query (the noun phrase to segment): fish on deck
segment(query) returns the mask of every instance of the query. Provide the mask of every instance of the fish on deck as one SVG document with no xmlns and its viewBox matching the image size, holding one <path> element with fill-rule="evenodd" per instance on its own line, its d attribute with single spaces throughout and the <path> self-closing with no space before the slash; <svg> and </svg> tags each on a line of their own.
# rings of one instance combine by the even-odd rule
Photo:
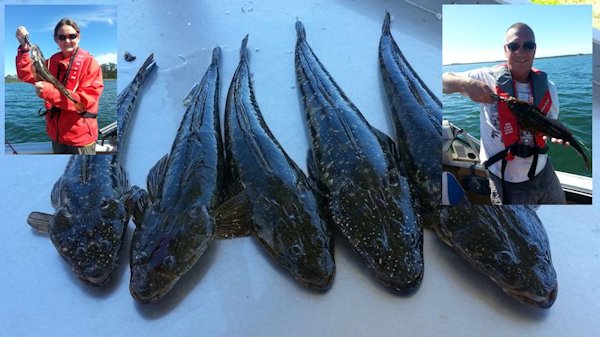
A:
<svg viewBox="0 0 600 337">
<path fill-rule="evenodd" d="M 220 201 L 223 179 L 223 156 L 218 109 L 220 48 L 216 47 L 213 51 L 211 63 L 201 81 L 193 87 L 189 95 L 189 104 L 181 122 L 170 152 L 157 162 L 148 174 L 147 181 L 148 192 L 141 190 L 137 193 L 134 214 L 134 222 L 136 226 L 133 236 L 130 254 L 131 279 L 129 287 L 131 295 L 138 303 L 147 303 L 154 302 L 164 297 L 174 286 L 181 277 L 192 268 L 206 250 L 215 237 L 215 221 L 213 211 Z"/>
<path fill-rule="evenodd" d="M 128 223 L 134 207 L 134 200 L 140 189 L 136 186 L 130 187 L 126 171 L 122 168 L 120 157 L 122 151 L 117 155 L 71 155 L 64 172 L 54 185 L 51 194 L 51 201 L 55 214 L 32 212 L 27 219 L 28 224 L 38 231 L 49 235 L 58 252 L 67 262 L 77 277 L 88 285 L 99 286 L 108 282 L 114 274 Z M 151 54 L 141 71 L 146 75 L 142 79 L 136 75 L 136 85 L 127 87 L 119 96 L 136 97 L 146 79 L 156 68 Z M 117 109 L 123 113 L 118 114 L 118 123 L 122 124 L 130 118 L 136 104 L 136 100 L 119 100 Z M 125 135 L 124 131 L 118 134 L 119 143 Z"/>
<path fill-rule="evenodd" d="M 88 285 L 99 286 L 108 282 L 114 273 L 133 205 L 131 197 L 137 187 L 130 188 L 126 172 L 120 164 L 116 155 L 71 155 L 63 174 L 54 185 L 51 195 L 52 206 L 56 210 L 53 215 L 32 211 L 27 221 L 37 231 L 48 234 L 60 255 L 68 262 L 76 276 Z"/>
<path fill-rule="evenodd" d="M 421 218 L 427 223 L 438 222 L 439 206 L 441 202 L 441 150 L 442 146 L 441 117 L 441 103 L 420 78 L 403 55 L 391 34 L 390 27 L 390 14 L 386 13 L 379 45 L 379 58 L 380 72 L 390 113 L 395 126 L 397 143 L 400 160 L 412 187 L 416 191 L 415 195 L 419 201 Z"/>
<path fill-rule="evenodd" d="M 228 179 L 232 185 L 230 189 L 235 196 L 218 209 L 229 208 L 239 211 L 223 212 L 218 220 L 220 232 L 224 235 L 234 232 L 226 223 L 237 224 L 254 235 L 265 250 L 300 283 L 310 288 L 324 290 L 329 288 L 335 272 L 332 231 L 321 215 L 320 199 L 311 183 L 300 169 L 283 149 L 265 123 L 256 101 L 250 77 L 246 36 L 241 44 L 240 61 L 232 80 L 227 99 L 225 115 L 225 139 Z M 234 220 L 245 213 L 245 221 Z M 237 203 L 243 207 L 228 207 Z"/>
<path fill-rule="evenodd" d="M 446 206 L 442 207 L 440 221 L 435 228 L 439 237 L 477 270 L 487 276 L 511 297 L 523 303 L 543 308 L 549 308 L 555 301 L 558 289 L 557 277 L 551 260 L 549 240 L 542 223 L 532 206 L 514 205 L 493 206 L 489 205 L 468 205 Z"/>
<path fill-rule="evenodd" d="M 373 128 L 335 82 L 313 52 L 306 39 L 305 30 L 301 22 L 296 21 L 297 40 L 295 52 L 296 75 L 305 109 L 310 140 L 309 171 L 323 194 L 331 219 L 352 247 L 381 282 L 399 292 L 413 289 L 420 284 L 423 274 L 423 232 L 415 211 L 415 203 L 411 196 L 408 182 L 397 162 L 396 146 L 388 136 Z"/>
</svg>

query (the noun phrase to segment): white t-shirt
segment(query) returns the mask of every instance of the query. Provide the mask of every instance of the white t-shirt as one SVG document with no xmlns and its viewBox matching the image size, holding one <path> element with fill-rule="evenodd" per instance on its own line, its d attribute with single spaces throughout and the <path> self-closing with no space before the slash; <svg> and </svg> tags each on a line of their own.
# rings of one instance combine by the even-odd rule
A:
<svg viewBox="0 0 600 337">
<path fill-rule="evenodd" d="M 497 104 L 493 103 L 491 104 L 480 104 L 481 109 L 480 118 L 480 129 L 481 139 L 480 156 L 482 163 L 495 154 L 505 149 L 505 147 L 501 140 L 501 135 L 499 127 Z M 533 156 L 526 158 L 516 157 L 507 164 L 504 177 L 507 182 L 517 183 L 529 180 L 527 176 L 533 160 Z M 472 78 L 486 83 L 494 91 L 496 87 L 496 82 L 494 76 L 495 68 L 484 67 L 461 73 L 455 75 Z M 548 87 L 552 104 L 548 113 L 548 117 L 552 119 L 558 119 L 559 111 L 559 105 L 556 87 L 553 82 L 548 80 Z M 528 101 L 531 95 L 530 84 L 516 82 L 516 94 L 518 99 Z M 534 145 L 534 139 L 531 132 L 522 130 L 520 135 L 521 139 L 525 144 Z M 538 157 L 538 161 L 535 174 L 537 175 L 545 166 L 547 161 L 547 155 L 541 153 Z M 501 161 L 499 161 L 489 167 L 489 171 L 496 176 L 501 177 Z"/>
</svg>

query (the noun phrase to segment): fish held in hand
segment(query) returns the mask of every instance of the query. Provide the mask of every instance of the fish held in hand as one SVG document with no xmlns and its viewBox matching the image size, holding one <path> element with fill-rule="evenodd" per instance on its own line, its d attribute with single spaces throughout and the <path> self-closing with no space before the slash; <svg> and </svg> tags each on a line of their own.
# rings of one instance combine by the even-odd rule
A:
<svg viewBox="0 0 600 337">
<path fill-rule="evenodd" d="M 43 55 L 42 52 L 37 45 L 31 43 L 28 36 L 25 36 L 25 43 L 29 46 L 31 58 L 33 62 L 33 66 L 35 70 L 36 75 L 39 79 L 50 83 L 63 95 L 76 104 L 80 104 L 73 96 L 49 71 L 46 64 L 47 64 L 46 60 Z"/>
<path fill-rule="evenodd" d="M 566 142 L 569 142 L 572 147 L 578 152 L 583 159 L 586 167 L 589 171 L 591 168 L 591 164 L 581 144 L 575 138 L 572 133 L 564 124 L 557 120 L 551 119 L 543 115 L 539 108 L 525 101 L 513 97 L 503 98 L 493 94 L 494 99 L 505 101 L 509 108 L 516 116 L 520 127 L 531 132 L 538 132 L 557 139 L 561 139 Z"/>
</svg>

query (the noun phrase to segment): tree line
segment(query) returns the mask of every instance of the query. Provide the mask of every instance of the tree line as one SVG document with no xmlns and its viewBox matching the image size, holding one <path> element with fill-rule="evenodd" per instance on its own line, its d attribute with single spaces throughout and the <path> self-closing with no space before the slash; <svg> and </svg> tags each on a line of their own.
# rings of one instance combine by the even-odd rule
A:
<svg viewBox="0 0 600 337">
<path fill-rule="evenodd" d="M 107 63 L 109 64 L 102 64 L 101 66 L 103 79 L 116 79 L 117 77 L 117 68 L 116 64 L 112 63 Z M 12 74 L 10 74 L 5 76 L 5 82 L 9 83 L 12 82 L 19 82 L 19 80 L 16 75 Z"/>
</svg>

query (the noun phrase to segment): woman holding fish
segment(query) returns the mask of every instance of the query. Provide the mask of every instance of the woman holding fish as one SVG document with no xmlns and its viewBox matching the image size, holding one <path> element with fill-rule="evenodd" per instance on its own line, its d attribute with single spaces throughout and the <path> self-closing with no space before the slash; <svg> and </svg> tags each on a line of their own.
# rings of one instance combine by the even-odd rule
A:
<svg viewBox="0 0 600 337">
<path fill-rule="evenodd" d="M 490 175 L 491 200 L 493 204 L 566 204 L 566 199 L 557 176 L 547 155 L 546 138 L 550 136 L 552 142 L 568 145 L 570 140 L 566 134 L 559 137 L 546 131 L 543 124 L 535 129 L 526 126 L 520 113 L 514 109 L 514 101 L 530 103 L 532 108 L 544 115 L 544 123 L 551 125 L 558 124 L 559 107 L 556 87 L 547 77 L 545 73 L 532 67 L 536 50 L 535 37 L 531 28 L 523 23 L 515 23 L 508 28 L 505 35 L 504 51 L 507 61 L 503 64 L 488 68 L 481 68 L 461 73 L 443 73 L 443 93 L 462 93 L 474 101 L 481 103 L 481 151 L 480 156 Z"/>
<path fill-rule="evenodd" d="M 16 59 L 17 74 L 20 80 L 34 84 L 37 95 L 45 101 L 45 109 L 47 135 L 52 139 L 53 153 L 89 154 L 95 154 L 95 143 L 98 137 L 98 127 L 97 116 L 99 99 L 104 87 L 101 68 L 91 54 L 79 47 L 81 35 L 78 25 L 72 19 L 62 18 L 54 28 L 54 40 L 61 50 L 46 61 L 38 47 L 30 42 L 26 28 L 22 26 L 17 29 L 16 36 L 20 43 Z"/>
</svg>

